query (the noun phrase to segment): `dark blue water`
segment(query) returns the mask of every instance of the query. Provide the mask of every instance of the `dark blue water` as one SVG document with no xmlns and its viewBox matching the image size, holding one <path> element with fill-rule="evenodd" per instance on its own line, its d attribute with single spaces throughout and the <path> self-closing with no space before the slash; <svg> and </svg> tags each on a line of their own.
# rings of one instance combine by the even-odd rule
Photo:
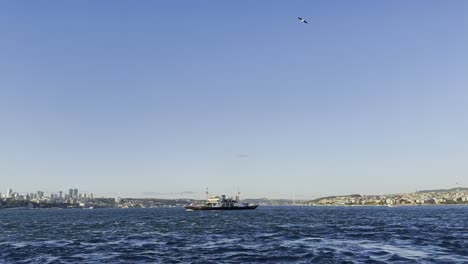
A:
<svg viewBox="0 0 468 264">
<path fill-rule="evenodd" d="M 0 210 L 0 263 L 289 263 L 468 263 L 468 206 L 423 206 L 416 207 L 260 207 L 256 210 L 238 211 L 221 211 L 186 212 L 181 208 L 159 209 L 43 210 Z"/>
</svg>

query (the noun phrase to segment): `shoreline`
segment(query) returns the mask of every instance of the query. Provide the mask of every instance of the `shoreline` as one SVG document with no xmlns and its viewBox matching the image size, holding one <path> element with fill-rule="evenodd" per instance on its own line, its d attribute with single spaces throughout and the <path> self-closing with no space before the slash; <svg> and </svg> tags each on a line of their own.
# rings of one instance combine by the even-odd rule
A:
<svg viewBox="0 0 468 264">
<path fill-rule="evenodd" d="M 386 207 L 390 208 L 407 207 L 427 207 L 432 206 L 432 207 L 455 206 L 468 206 L 468 202 L 464 204 L 435 204 L 401 205 L 392 206 L 382 205 L 262 205 L 258 207 Z M 90 209 L 91 208 L 62 208 L 58 207 L 44 208 L 38 208 L 16 207 L 0 208 L 0 211 L 17 210 L 25 211 L 38 210 L 67 210 L 65 211 L 74 210 L 83 210 L 88 211 L 92 210 L 113 209 L 156 209 L 179 208 L 185 208 L 182 206 L 162 206 L 158 207 L 142 207 L 138 208 L 138 207 L 133 208 L 115 207 L 102 207 Z"/>
</svg>

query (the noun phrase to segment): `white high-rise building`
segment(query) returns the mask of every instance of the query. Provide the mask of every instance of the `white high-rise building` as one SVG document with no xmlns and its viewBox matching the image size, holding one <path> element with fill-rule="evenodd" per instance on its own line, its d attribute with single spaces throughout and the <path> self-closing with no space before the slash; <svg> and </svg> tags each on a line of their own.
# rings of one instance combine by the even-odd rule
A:
<svg viewBox="0 0 468 264">
<path fill-rule="evenodd" d="M 6 198 L 10 198 L 13 192 L 13 190 L 11 189 L 7 189 L 6 196 Z"/>
</svg>

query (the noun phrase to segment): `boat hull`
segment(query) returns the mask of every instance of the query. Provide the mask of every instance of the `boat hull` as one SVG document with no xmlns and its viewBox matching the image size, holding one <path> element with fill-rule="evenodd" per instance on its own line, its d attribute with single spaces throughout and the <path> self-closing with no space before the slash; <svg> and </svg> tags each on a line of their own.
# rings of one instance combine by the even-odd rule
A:
<svg viewBox="0 0 468 264">
<path fill-rule="evenodd" d="M 259 206 L 257 205 L 248 205 L 250 206 L 234 207 L 220 207 L 202 206 L 184 206 L 185 209 L 187 209 L 187 211 L 192 211 L 211 210 L 251 210 L 255 209 Z"/>
</svg>

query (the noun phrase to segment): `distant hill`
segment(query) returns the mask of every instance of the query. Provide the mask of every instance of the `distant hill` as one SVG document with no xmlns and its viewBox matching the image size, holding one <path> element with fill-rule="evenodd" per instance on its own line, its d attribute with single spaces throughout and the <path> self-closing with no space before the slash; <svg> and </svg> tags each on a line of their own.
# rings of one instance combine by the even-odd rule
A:
<svg viewBox="0 0 468 264">
<path fill-rule="evenodd" d="M 415 193 L 442 193 L 451 192 L 464 191 L 468 191 L 468 188 L 464 187 L 454 187 L 456 188 L 444 189 L 424 190 L 422 190 Z M 361 197 L 361 195 L 359 194 L 353 194 L 349 195 L 338 195 L 322 197 L 312 200 L 306 202 L 313 203 L 317 203 L 322 200 L 325 199 L 334 199 L 338 197 L 355 197 L 353 198 Z M 391 194 L 386 194 L 389 195 Z"/>
<path fill-rule="evenodd" d="M 333 199 L 339 197 L 362 197 L 362 195 L 358 194 L 353 194 L 349 195 L 339 195 L 331 196 L 321 197 L 310 201 L 308 202 L 313 202 L 315 203 L 321 201 L 319 200 L 328 199 Z"/>
<path fill-rule="evenodd" d="M 256 199 L 250 198 L 248 199 L 242 199 L 241 202 L 245 202 L 250 203 L 262 205 L 273 206 L 287 205 L 291 205 L 293 204 L 293 200 L 287 199 L 276 199 L 260 198 Z M 300 201 L 297 201 L 297 203 L 300 203 Z"/>
<path fill-rule="evenodd" d="M 448 192 L 467 191 L 468 191 L 468 188 L 464 187 L 454 187 L 456 188 L 445 189 L 425 190 L 419 191 L 415 193 L 429 193 Z M 359 194 L 350 194 L 348 195 L 337 195 L 321 197 L 313 200 L 308 201 L 306 202 L 317 203 L 321 200 L 326 199 L 333 199 L 339 197 L 361 197 L 361 195 Z"/>
<path fill-rule="evenodd" d="M 447 189 L 442 189 L 426 190 L 422 190 L 417 192 L 417 193 L 421 193 L 440 192 L 449 192 L 464 191 L 468 191 L 468 188 L 464 187 L 457 187 L 453 188 Z"/>
</svg>

